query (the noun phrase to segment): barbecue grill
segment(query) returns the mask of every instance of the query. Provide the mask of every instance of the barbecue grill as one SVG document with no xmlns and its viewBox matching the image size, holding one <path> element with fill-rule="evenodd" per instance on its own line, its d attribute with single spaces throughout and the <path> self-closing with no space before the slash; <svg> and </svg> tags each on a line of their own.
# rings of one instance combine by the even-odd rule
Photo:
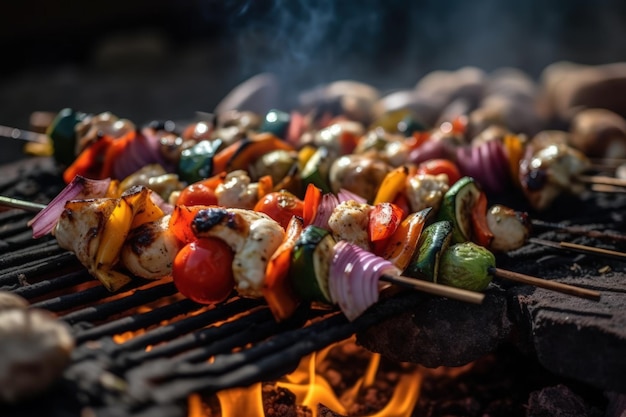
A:
<svg viewBox="0 0 626 417">
<path fill-rule="evenodd" d="M 339 311 L 317 306 L 300 308 L 290 320 L 277 324 L 263 301 L 233 296 L 220 306 L 206 307 L 181 297 L 171 280 L 137 281 L 113 295 L 92 278 L 71 253 L 59 248 L 52 236 L 33 240 L 27 222 L 34 215 L 13 209 L 0 213 L 0 288 L 26 298 L 33 308 L 48 310 L 70 326 L 77 345 L 61 380 L 41 397 L 12 406 L 0 404 L 0 416 L 73 416 L 81 414 L 100 417 L 185 416 L 187 395 L 197 392 L 210 393 L 278 378 L 296 367 L 303 356 L 355 335 L 364 347 L 398 361 L 411 361 L 431 367 L 443 365 L 457 366 L 482 357 L 502 345 L 512 345 L 566 382 L 574 381 L 600 393 L 615 394 L 614 415 L 622 412 L 626 387 L 626 265 L 622 262 L 530 244 L 497 260 L 507 269 L 602 291 L 601 302 L 586 301 L 525 286 L 499 283 L 490 288 L 482 307 L 408 291 L 391 294 L 355 321 L 349 323 Z M 623 59 L 625 3 L 598 2 L 586 5 L 569 2 L 459 2 L 431 4 L 424 2 L 386 1 L 324 2 L 313 8 L 314 1 L 194 1 L 187 5 L 147 2 L 126 6 L 113 2 L 106 11 L 87 12 L 72 5 L 51 6 L 40 1 L 11 4 L 0 38 L 6 58 L 0 83 L 2 124 L 26 127 L 26 115 L 35 110 L 56 110 L 68 106 L 91 111 L 111 111 L 140 122 L 158 118 L 184 119 L 197 110 L 211 109 L 233 86 L 252 74 L 268 71 L 277 74 L 282 84 L 280 107 L 288 108 L 296 93 L 339 78 L 364 79 L 384 90 L 414 83 L 417 76 L 438 69 L 474 65 L 487 69 L 512 66 L 537 76 L 546 65 L 564 58 L 591 64 Z M 562 199 L 548 212 L 541 214 L 543 220 L 583 225 L 586 230 L 626 231 L 626 196 L 618 194 L 591 193 Z M 0 194 L 45 203 L 62 188 L 58 170 L 48 158 L 28 158 L 0 167 Z M 626 243 L 538 228 L 532 236 L 552 241 L 564 240 L 625 251 Z M 22 143 L 4 142 L 0 163 L 22 158 Z M 68 60 L 90 61 L 86 70 L 65 66 Z M 524 210 L 525 202 L 500 196 L 509 206 Z M 352 26 L 354 12 L 355 8 L 366 15 Z M 129 48 L 119 48 L 118 34 Z M 202 41 L 189 47 L 185 40 Z"/>
<path fill-rule="evenodd" d="M 339 312 L 320 307 L 303 307 L 288 321 L 277 324 L 263 301 L 233 296 L 223 304 L 213 307 L 202 306 L 180 296 L 171 280 L 150 281 L 136 280 L 118 293 L 112 294 L 89 275 L 72 254 L 60 248 L 52 237 L 33 240 L 27 222 L 33 214 L 15 210 L 0 212 L 0 236 L 4 254 L 0 260 L 0 287 L 26 298 L 34 308 L 49 310 L 70 326 L 78 344 L 60 383 L 40 401 L 5 408 L 2 415 L 40 414 L 44 408 L 49 416 L 73 415 L 86 406 L 97 416 L 169 416 L 185 414 L 185 399 L 194 392 L 209 393 L 275 379 L 293 370 L 304 356 L 356 334 L 363 345 L 398 360 L 411 360 L 431 366 L 466 363 L 485 354 L 511 336 L 511 321 L 518 332 L 518 345 L 556 360 L 554 372 L 579 379 L 603 390 L 621 392 L 625 388 L 622 376 L 626 366 L 622 355 L 624 344 L 624 262 L 554 251 L 530 245 L 502 259 L 509 268 L 546 277 L 572 277 L 569 282 L 603 291 L 603 302 L 581 301 L 565 296 L 557 297 L 525 287 L 497 287 L 489 292 L 484 306 L 468 306 L 461 302 L 402 291 L 383 301 L 351 323 Z M 30 190 L 36 200 L 62 186 L 52 173 L 55 168 L 49 159 L 33 159 L 3 167 L 3 193 L 15 195 L 29 180 L 41 184 L 45 190 Z M 626 205 L 624 197 L 595 195 L 572 221 L 582 221 L 592 228 L 624 230 L 623 210 Z M 489 342 L 455 356 L 453 344 L 474 342 L 469 334 L 483 333 Z M 536 345 L 557 342 L 564 356 L 561 360 L 551 357 L 555 350 Z M 509 323 L 494 336 L 484 324 L 495 322 Z M 590 361 L 588 367 L 596 370 L 583 376 L 576 361 Z M 446 323 L 446 337 L 428 335 L 432 330 Z M 603 275 L 597 272 L 601 265 L 616 272 Z M 571 349 L 569 342 L 579 343 L 582 348 Z M 589 357 L 583 349 L 598 349 Z M 547 231 L 543 237 L 554 238 L 554 231 Z M 133 332 L 133 337 L 123 339 L 125 332 Z M 584 243 L 599 243 L 583 236 Z"/>
</svg>

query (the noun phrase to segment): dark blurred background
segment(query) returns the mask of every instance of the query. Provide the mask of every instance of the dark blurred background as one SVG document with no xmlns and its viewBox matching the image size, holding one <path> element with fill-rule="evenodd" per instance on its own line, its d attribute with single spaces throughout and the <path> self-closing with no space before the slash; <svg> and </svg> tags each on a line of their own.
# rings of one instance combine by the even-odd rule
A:
<svg viewBox="0 0 626 417">
<path fill-rule="evenodd" d="M 210 111 L 238 83 L 265 70 L 280 75 L 285 97 L 294 97 L 297 92 L 328 81 L 350 78 L 370 83 L 382 90 L 412 86 L 428 71 L 474 65 L 489 71 L 504 66 L 521 68 L 536 78 L 548 64 L 562 59 L 592 65 L 626 60 L 626 3 L 622 0 L 527 0 L 480 0 L 471 2 L 460 0 L 317 0 L 145 0 L 121 1 L 24 0 L 4 3 L 0 31 L 0 124 L 27 127 L 30 113 L 37 110 L 57 111 L 66 106 L 94 113 L 106 110 L 141 123 L 154 119 L 187 119 L 196 111 Z M 3 148 L 16 148 L 15 144 L 4 143 Z"/>
</svg>

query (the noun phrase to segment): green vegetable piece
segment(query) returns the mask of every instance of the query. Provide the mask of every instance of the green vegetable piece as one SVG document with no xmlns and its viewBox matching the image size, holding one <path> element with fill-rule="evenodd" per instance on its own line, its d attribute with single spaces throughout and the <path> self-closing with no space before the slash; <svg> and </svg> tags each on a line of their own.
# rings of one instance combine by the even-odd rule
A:
<svg viewBox="0 0 626 417">
<path fill-rule="evenodd" d="M 483 247 L 471 242 L 464 242 L 450 246 L 443 254 L 440 259 L 439 283 L 445 285 L 473 291 L 482 291 L 487 288 L 493 277 L 489 273 L 490 268 L 495 267 L 495 257 L 490 251 Z"/>
<path fill-rule="evenodd" d="M 285 139 L 289 125 L 291 121 L 291 115 L 286 112 L 274 109 L 272 109 L 267 113 L 259 130 L 261 132 L 266 132 L 271 133 L 277 137 Z"/>
<path fill-rule="evenodd" d="M 212 175 L 213 167 L 213 158 L 221 144 L 221 140 L 210 141 L 208 140 L 202 140 L 193 146 L 182 151 L 178 166 L 178 173 L 181 179 L 190 184 L 207 178 Z"/>
<path fill-rule="evenodd" d="M 305 187 L 310 183 L 311 183 L 321 189 L 324 194 L 332 192 L 329 182 L 329 174 L 332 161 L 328 149 L 322 146 L 318 148 L 315 152 L 309 159 L 302 170 L 301 177 Z"/>
<path fill-rule="evenodd" d="M 330 266 L 332 258 L 335 242 L 331 234 L 326 230 L 317 226 L 309 225 L 303 231 L 294 246 L 290 268 L 288 274 L 294 286 L 296 292 L 304 301 L 316 301 L 331 304 L 331 300 L 328 280 Z"/>
<path fill-rule="evenodd" d="M 403 134 L 406 138 L 410 136 L 416 132 L 423 132 L 429 129 L 424 124 L 419 121 L 412 115 L 407 115 L 397 124 L 397 128 L 398 132 Z"/>
<path fill-rule="evenodd" d="M 87 113 L 78 112 L 70 108 L 64 108 L 58 113 L 46 132 L 52 141 L 54 152 L 54 158 L 60 165 L 67 166 L 71 165 L 76 157 L 76 137 L 75 126 L 80 122 L 87 117 Z"/>
<path fill-rule="evenodd" d="M 450 187 L 444 196 L 437 218 L 437 220 L 445 220 L 452 223 L 453 231 L 453 243 L 459 243 L 471 240 L 472 226 L 471 212 L 480 195 L 481 191 L 475 181 L 472 177 L 463 177 Z"/>
<path fill-rule="evenodd" d="M 404 272 L 404 275 L 437 283 L 439 278 L 439 266 L 441 254 L 447 249 L 451 242 L 452 236 L 452 224 L 448 221 L 440 221 L 427 226 L 423 231 L 418 242 L 417 250 L 407 268 Z"/>
</svg>

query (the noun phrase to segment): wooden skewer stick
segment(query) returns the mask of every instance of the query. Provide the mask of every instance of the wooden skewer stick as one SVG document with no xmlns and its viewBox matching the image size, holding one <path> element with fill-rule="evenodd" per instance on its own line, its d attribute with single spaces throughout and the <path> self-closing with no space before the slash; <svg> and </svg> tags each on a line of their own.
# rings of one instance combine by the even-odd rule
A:
<svg viewBox="0 0 626 417">
<path fill-rule="evenodd" d="M 626 253 L 618 251 L 602 248 L 592 247 L 584 245 L 573 243 L 561 241 L 560 246 L 564 248 L 573 250 L 590 252 L 591 253 L 608 257 L 619 260 L 626 261 Z"/>
<path fill-rule="evenodd" d="M 602 231 L 585 229 L 584 227 L 575 225 L 566 225 L 561 223 L 549 222 L 537 219 L 532 219 L 531 222 L 534 227 L 546 228 L 551 229 L 561 230 L 570 234 L 582 235 L 594 238 L 604 238 L 616 241 L 626 241 L 626 235 L 611 231 Z"/>
<path fill-rule="evenodd" d="M 410 277 L 390 275 L 383 275 L 380 279 L 387 282 L 408 288 L 432 294 L 475 304 L 481 304 L 486 296 L 482 293 L 434 283 Z"/>
<path fill-rule="evenodd" d="M 490 273 L 499 278 L 513 281 L 563 293 L 579 297 L 598 301 L 601 296 L 600 292 L 566 284 L 554 281 L 546 280 L 515 272 L 499 269 L 501 268 L 492 267 L 490 269 Z"/>
<path fill-rule="evenodd" d="M 579 175 L 575 177 L 577 181 L 587 184 L 596 185 L 609 185 L 619 187 L 626 187 L 626 179 L 617 178 L 608 176 L 595 176 Z"/>
<path fill-rule="evenodd" d="M 546 246 L 558 249 L 564 249 L 579 253 L 596 255 L 621 261 L 626 261 L 626 253 L 618 251 L 584 245 L 561 241 L 562 242 L 553 242 L 553 241 L 536 238 L 529 238 L 528 241 L 535 244 Z"/>
<path fill-rule="evenodd" d="M 413 278 L 402 276 L 382 275 L 381 280 L 405 287 L 453 299 L 476 304 L 481 304 L 484 299 L 484 294 L 448 286 L 433 283 Z M 513 280 L 540 287 L 586 298 L 599 299 L 600 295 L 598 292 L 584 289 L 577 287 L 546 280 L 492 267 L 489 272 L 500 278 Z M 18 208 L 37 212 L 46 207 L 45 205 L 12 198 L 3 196 L 0 196 L 0 206 Z M 597 254 L 601 254 L 606 255 L 605 251 Z M 530 242 L 537 239 L 531 238 Z"/>
<path fill-rule="evenodd" d="M 13 198 L 4 196 L 0 196 L 0 207 L 15 208 L 33 212 L 38 212 L 45 208 L 46 205 L 18 199 Z"/>
<path fill-rule="evenodd" d="M 8 126 L 0 125 L 0 136 L 12 139 L 21 140 L 29 142 L 46 143 L 47 141 L 47 135 L 39 133 L 25 130 Z"/>
<path fill-rule="evenodd" d="M 617 194 L 622 194 L 626 193 L 626 188 L 612 185 L 602 184 L 592 184 L 590 188 L 590 190 L 596 192 L 601 193 L 612 194 L 610 193 Z"/>
</svg>

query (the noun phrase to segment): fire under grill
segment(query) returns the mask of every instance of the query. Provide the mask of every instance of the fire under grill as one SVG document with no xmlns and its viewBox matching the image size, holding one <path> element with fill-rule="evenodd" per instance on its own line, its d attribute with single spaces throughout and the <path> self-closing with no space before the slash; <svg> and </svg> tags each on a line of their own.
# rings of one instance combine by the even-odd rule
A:
<svg viewBox="0 0 626 417">
<path fill-rule="evenodd" d="M 593 302 L 526 287 L 500 284 L 489 289 L 485 304 L 477 306 L 406 291 L 385 299 L 351 323 L 339 312 L 321 307 L 301 307 L 289 321 L 277 323 L 262 300 L 234 297 L 216 307 L 202 306 L 180 296 L 171 280 L 150 281 L 138 279 L 120 293 L 111 294 L 82 267 L 73 254 L 59 248 L 52 236 L 33 241 L 28 223 L 33 214 L 16 210 L 0 211 L 0 289 L 25 297 L 33 307 L 51 311 L 70 326 L 76 342 L 71 361 L 58 385 L 40 399 L 0 410 L 2 416 L 46 415 L 50 417 L 76 415 L 87 405 L 94 416 L 184 416 L 186 397 L 195 392 L 209 393 L 275 379 L 293 370 L 304 356 L 357 334 L 363 346 L 398 360 L 409 360 L 429 366 L 462 364 L 488 353 L 507 340 L 536 355 L 545 367 L 556 357 L 552 371 L 607 392 L 625 392 L 624 371 L 626 281 L 623 261 L 597 258 L 530 244 L 500 259 L 503 267 L 532 275 L 558 279 L 602 292 L 602 302 Z M 560 202 L 545 220 L 556 221 L 566 207 L 578 207 L 567 220 L 590 229 L 624 231 L 626 199 L 623 195 L 595 194 L 582 200 L 577 197 Z M 46 183 L 37 167 L 29 166 L 20 174 L 4 176 L 1 193 L 23 197 L 15 188 L 25 182 Z M 598 246 L 608 245 L 604 241 L 583 235 L 564 234 L 553 230 L 538 230 L 533 236 L 554 240 L 566 237 L 571 241 Z M 624 250 L 624 242 L 608 242 L 613 249 Z M 54 183 L 44 194 L 55 194 Z M 466 345 L 459 353 L 453 345 Z"/>
</svg>

